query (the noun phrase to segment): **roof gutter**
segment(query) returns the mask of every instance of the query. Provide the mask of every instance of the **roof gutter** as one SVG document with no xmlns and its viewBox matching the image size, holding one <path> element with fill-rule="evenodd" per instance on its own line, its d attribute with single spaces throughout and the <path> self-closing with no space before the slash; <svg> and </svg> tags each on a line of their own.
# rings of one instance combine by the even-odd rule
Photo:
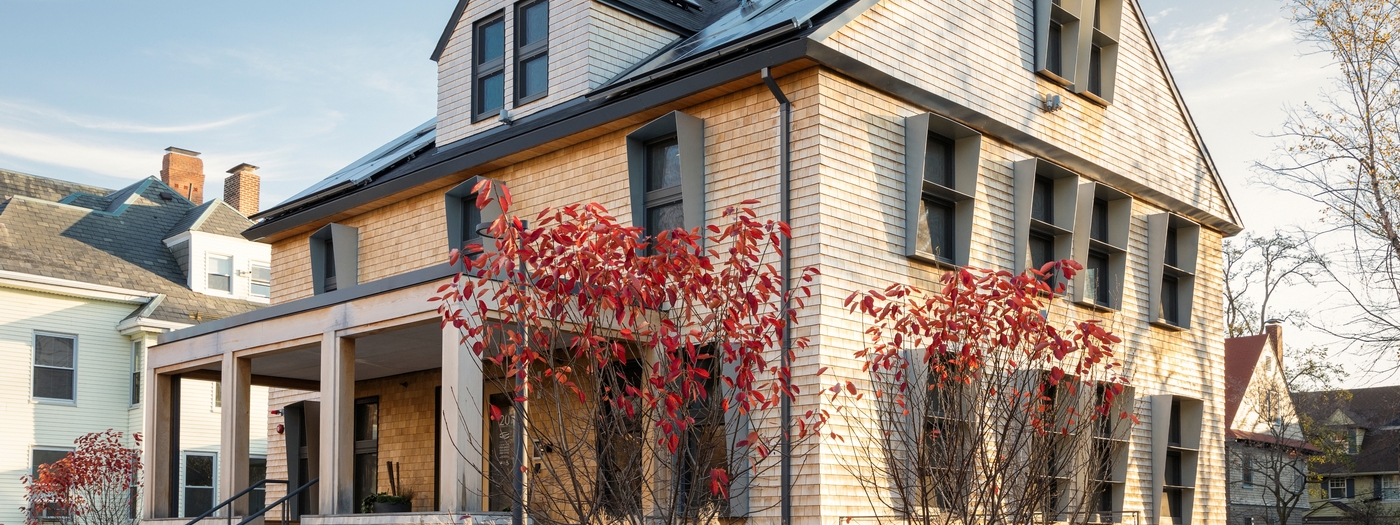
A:
<svg viewBox="0 0 1400 525">
<path fill-rule="evenodd" d="M 67 296 L 121 303 L 145 304 L 162 294 L 136 290 L 36 275 L 4 270 L 0 270 L 0 287 L 58 294 Z"/>
</svg>

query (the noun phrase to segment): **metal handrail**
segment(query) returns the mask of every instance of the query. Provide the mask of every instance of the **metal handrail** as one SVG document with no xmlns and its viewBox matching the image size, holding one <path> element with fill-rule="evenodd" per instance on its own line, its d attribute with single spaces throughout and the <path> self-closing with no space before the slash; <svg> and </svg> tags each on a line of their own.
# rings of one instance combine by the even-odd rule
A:
<svg viewBox="0 0 1400 525">
<path fill-rule="evenodd" d="M 206 518 L 210 517 L 216 512 L 259 487 L 269 483 L 273 483 L 288 484 L 287 480 L 275 480 L 263 479 L 249 486 L 237 494 L 204 512 L 187 523 L 186 525 L 192 525 Z M 231 525 L 231 514 L 227 519 Z"/>
<path fill-rule="evenodd" d="M 285 502 L 292 498 L 296 497 L 319 481 L 319 477 L 311 480 L 286 495 L 278 500 L 251 514 L 238 523 L 238 525 L 245 525 L 262 516 L 270 509 L 275 506 L 281 505 L 282 516 L 281 525 L 286 525 L 290 519 L 289 507 Z"/>
</svg>

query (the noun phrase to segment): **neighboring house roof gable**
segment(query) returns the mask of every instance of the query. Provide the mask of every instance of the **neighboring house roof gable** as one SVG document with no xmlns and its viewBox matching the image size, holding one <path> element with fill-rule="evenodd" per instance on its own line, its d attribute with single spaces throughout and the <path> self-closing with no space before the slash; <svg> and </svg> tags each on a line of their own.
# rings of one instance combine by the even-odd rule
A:
<svg viewBox="0 0 1400 525">
<path fill-rule="evenodd" d="M 1389 386 L 1357 389 L 1293 393 L 1293 402 L 1298 411 L 1325 425 L 1343 428 L 1359 428 L 1365 430 L 1357 454 L 1349 456 L 1344 464 L 1319 465 L 1316 469 L 1319 473 L 1380 472 L 1400 472 L 1400 428 L 1390 425 L 1400 414 L 1400 386 Z"/>
</svg>

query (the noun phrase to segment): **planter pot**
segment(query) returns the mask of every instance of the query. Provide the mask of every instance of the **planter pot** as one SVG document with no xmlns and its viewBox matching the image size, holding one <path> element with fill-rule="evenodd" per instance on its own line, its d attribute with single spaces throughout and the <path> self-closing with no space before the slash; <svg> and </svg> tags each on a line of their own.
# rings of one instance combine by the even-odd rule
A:
<svg viewBox="0 0 1400 525">
<path fill-rule="evenodd" d="M 373 509 L 375 514 L 390 513 L 405 513 L 411 511 L 411 503 L 393 503 L 375 502 Z"/>
</svg>

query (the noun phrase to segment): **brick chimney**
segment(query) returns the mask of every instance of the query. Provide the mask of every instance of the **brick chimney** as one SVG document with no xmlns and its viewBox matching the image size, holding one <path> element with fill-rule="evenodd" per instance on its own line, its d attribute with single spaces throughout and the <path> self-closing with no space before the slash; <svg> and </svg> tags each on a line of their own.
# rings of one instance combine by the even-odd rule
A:
<svg viewBox="0 0 1400 525">
<path fill-rule="evenodd" d="M 255 172 L 259 167 L 243 162 L 227 171 L 231 175 L 224 179 L 223 200 L 245 216 L 251 216 L 259 212 L 260 196 L 260 178 Z"/>
<path fill-rule="evenodd" d="M 197 158 L 201 153 L 169 146 L 163 159 L 161 173 L 161 181 L 172 188 L 195 204 L 202 204 L 203 199 L 202 194 L 204 178 L 202 159 Z"/>
<path fill-rule="evenodd" d="M 1283 365 L 1282 320 L 1276 319 L 1270 319 L 1265 322 L 1264 330 L 1267 335 L 1267 341 L 1270 348 L 1273 352 L 1280 367 L 1284 366 Z"/>
</svg>

